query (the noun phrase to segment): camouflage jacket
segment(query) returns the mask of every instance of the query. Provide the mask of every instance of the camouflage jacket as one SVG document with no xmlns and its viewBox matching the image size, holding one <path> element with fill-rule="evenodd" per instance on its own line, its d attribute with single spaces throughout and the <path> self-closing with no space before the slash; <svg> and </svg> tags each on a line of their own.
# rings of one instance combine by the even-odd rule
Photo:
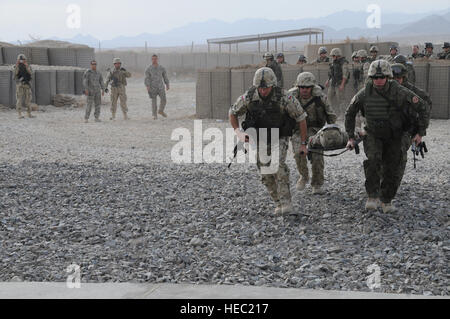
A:
<svg viewBox="0 0 450 319">
<path fill-rule="evenodd" d="M 283 95 L 280 101 L 280 108 L 281 112 L 285 112 L 293 119 L 297 121 L 295 122 L 300 122 L 306 119 L 307 115 L 301 106 L 298 100 L 291 94 L 283 90 Z M 253 102 L 262 101 L 257 90 L 252 90 L 250 89 L 237 99 L 237 100 L 231 107 L 229 111 L 229 115 L 242 116 L 247 113 L 249 105 Z M 271 99 L 276 100 L 275 94 Z M 248 93 L 254 91 L 253 95 Z"/>
<path fill-rule="evenodd" d="M 89 95 L 91 95 L 99 91 L 103 91 L 105 88 L 102 75 L 100 72 L 89 69 L 84 73 L 83 80 L 83 86 L 84 90 L 88 90 L 89 91 Z"/>
<path fill-rule="evenodd" d="M 300 97 L 300 91 L 298 87 L 295 87 L 289 90 L 288 93 L 295 97 L 299 101 L 301 106 L 307 114 L 307 124 L 308 128 L 313 127 L 321 129 L 326 123 L 330 124 L 334 124 L 336 122 L 337 118 L 328 101 L 320 86 L 316 85 L 312 91 L 312 96 L 308 99 L 304 99 Z"/>
<path fill-rule="evenodd" d="M 345 114 L 345 128 L 350 138 L 354 138 L 356 116 L 360 111 L 365 117 L 366 109 L 372 107 L 366 103 L 367 92 L 369 91 L 374 95 L 379 96 L 383 95 L 388 98 L 392 105 L 397 107 L 396 111 L 405 114 L 418 114 L 417 123 L 418 134 L 422 136 L 426 135 L 426 130 L 429 124 L 429 117 L 426 104 L 419 96 L 394 80 L 389 80 L 383 89 L 380 94 L 378 90 L 374 88 L 371 79 L 366 83 L 366 87 L 362 89 L 354 96 L 349 105 Z"/>
<path fill-rule="evenodd" d="M 119 87 L 126 86 L 127 84 L 127 78 L 131 77 L 131 73 L 122 68 L 118 69 L 114 68 L 112 69 L 108 69 L 108 75 L 107 75 L 105 87 L 107 88 L 110 83 L 111 83 L 111 87 Z"/>
<path fill-rule="evenodd" d="M 20 69 L 18 66 L 14 66 L 14 79 L 16 83 L 16 85 L 20 85 L 27 84 L 24 82 L 28 82 L 28 85 L 30 85 L 32 80 L 32 70 L 30 66 L 29 65 L 26 67 L 26 71 L 28 72 L 29 79 L 31 80 L 27 81 L 22 77 L 24 76 L 20 76 Z"/>
<path fill-rule="evenodd" d="M 151 65 L 146 69 L 145 74 L 145 86 L 150 87 L 151 90 L 164 90 L 164 85 L 169 85 L 169 78 L 168 80 L 166 69 L 160 65 Z"/>
</svg>

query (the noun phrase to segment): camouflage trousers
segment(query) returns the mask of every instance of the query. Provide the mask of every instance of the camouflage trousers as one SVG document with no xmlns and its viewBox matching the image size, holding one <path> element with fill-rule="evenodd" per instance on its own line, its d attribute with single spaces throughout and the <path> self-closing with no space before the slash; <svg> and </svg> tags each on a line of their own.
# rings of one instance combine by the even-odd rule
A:
<svg viewBox="0 0 450 319">
<path fill-rule="evenodd" d="M 341 114 L 344 114 L 345 110 L 344 101 L 344 97 L 345 91 L 340 91 L 338 86 L 335 87 L 331 85 L 328 88 L 327 94 L 327 98 L 332 107 Z"/>
<path fill-rule="evenodd" d="M 364 168 L 366 180 L 365 185 L 367 194 L 371 198 L 379 198 L 384 203 L 390 203 L 395 196 L 399 187 L 403 175 L 402 168 L 404 157 L 403 136 L 395 137 L 389 140 L 379 139 L 369 134 L 364 137 L 364 150 L 367 158 L 364 162 Z"/>
<path fill-rule="evenodd" d="M 125 86 L 122 86 L 118 87 L 112 87 L 111 90 L 111 112 L 113 116 L 114 117 L 116 113 L 117 109 L 118 100 L 120 99 L 120 105 L 123 113 L 125 114 L 128 112 L 127 103 L 127 99 L 126 90 Z"/>
<path fill-rule="evenodd" d="M 399 172 L 397 178 L 397 188 L 399 188 L 401 184 L 406 168 L 408 157 L 408 151 L 411 146 L 412 142 L 412 139 L 409 133 L 405 133 L 403 137 L 402 138 L 402 153 L 401 164 L 399 168 Z"/>
<path fill-rule="evenodd" d="M 22 106 L 26 108 L 28 113 L 30 114 L 31 112 L 31 105 L 32 93 L 30 85 L 26 84 L 18 84 L 16 88 L 16 106 L 17 112 L 21 113 L 22 109 Z"/>
<path fill-rule="evenodd" d="M 163 112 L 167 103 L 166 94 L 165 89 L 164 88 L 156 90 L 152 90 L 148 93 L 152 101 L 152 114 L 153 116 L 157 116 L 157 111 L 162 112 Z M 161 97 L 160 98 L 160 104 L 159 109 L 158 111 L 157 104 L 157 96 Z"/>
<path fill-rule="evenodd" d="M 99 90 L 95 92 L 93 92 L 89 91 L 89 95 L 87 97 L 87 104 L 85 116 L 86 121 L 90 117 L 91 111 L 93 107 L 95 108 L 94 115 L 96 119 L 99 119 L 100 115 L 101 95 L 101 91 Z"/>
<path fill-rule="evenodd" d="M 289 144 L 289 139 L 286 137 L 280 137 L 278 147 L 279 145 L 279 164 L 274 173 L 270 168 L 268 175 L 262 170 L 268 168 L 272 162 L 266 163 L 261 162 L 262 151 L 266 152 L 267 156 L 273 156 L 270 144 L 267 148 L 267 151 L 265 150 L 258 149 L 258 155 L 257 166 L 260 173 L 262 182 L 265 186 L 276 205 L 281 204 L 291 204 L 291 197 L 289 179 L 289 169 L 286 163 L 286 157 Z"/>
<path fill-rule="evenodd" d="M 301 139 L 299 130 L 296 130 L 291 138 L 291 141 L 294 154 L 294 158 L 296 162 L 299 173 L 302 179 L 307 182 L 309 181 L 309 170 L 307 165 L 308 161 L 307 156 L 303 155 L 300 155 Z M 324 157 L 320 154 L 315 153 L 311 153 L 311 159 L 312 173 L 311 186 L 318 187 L 324 185 Z M 320 129 L 318 128 L 308 127 L 308 139 L 316 134 Z"/>
</svg>

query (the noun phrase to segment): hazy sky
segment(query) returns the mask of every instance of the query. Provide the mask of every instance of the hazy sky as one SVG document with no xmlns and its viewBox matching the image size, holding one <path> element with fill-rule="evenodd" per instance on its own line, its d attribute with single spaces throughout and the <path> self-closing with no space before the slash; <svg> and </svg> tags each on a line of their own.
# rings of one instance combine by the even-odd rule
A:
<svg viewBox="0 0 450 319">
<path fill-rule="evenodd" d="M 103 40 L 110 39 L 118 35 L 136 35 L 143 32 L 160 33 L 193 22 L 200 22 L 212 19 L 217 19 L 230 22 L 247 18 L 290 19 L 296 19 L 310 17 L 320 17 L 345 9 L 355 11 L 365 11 L 369 3 L 376 3 L 386 12 L 397 12 L 418 13 L 424 11 L 447 9 L 449 5 L 449 0 L 436 0 L 428 1 L 418 0 L 396 1 L 388 0 L 374 1 L 354 0 L 346 1 L 330 0 L 308 1 L 274 0 L 270 1 L 262 0 L 163 0 L 159 1 L 133 0 L 70 0 L 0 0 L 0 41 L 14 41 L 18 39 L 27 40 L 29 34 L 43 38 L 55 36 L 62 37 L 71 37 L 79 33 L 92 35 Z M 66 22 L 69 16 L 66 11 L 69 4 L 77 4 L 81 10 L 81 27 L 77 29 L 68 28 Z"/>
</svg>

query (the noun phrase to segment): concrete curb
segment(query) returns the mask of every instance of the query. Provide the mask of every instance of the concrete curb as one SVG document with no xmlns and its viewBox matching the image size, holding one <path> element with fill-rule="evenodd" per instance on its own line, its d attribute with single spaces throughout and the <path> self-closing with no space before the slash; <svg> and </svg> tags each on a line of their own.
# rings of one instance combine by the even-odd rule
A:
<svg viewBox="0 0 450 319">
<path fill-rule="evenodd" d="M 416 295 L 376 293 L 368 292 L 333 291 L 306 289 L 261 287 L 233 285 L 202 285 L 180 284 L 143 284 L 121 283 L 95 283 L 81 284 L 80 288 L 69 289 L 65 283 L 3 282 L 0 286 L 0 299 L 7 299 L 122 299 L 449 299 L 449 297 L 436 297 Z"/>
</svg>

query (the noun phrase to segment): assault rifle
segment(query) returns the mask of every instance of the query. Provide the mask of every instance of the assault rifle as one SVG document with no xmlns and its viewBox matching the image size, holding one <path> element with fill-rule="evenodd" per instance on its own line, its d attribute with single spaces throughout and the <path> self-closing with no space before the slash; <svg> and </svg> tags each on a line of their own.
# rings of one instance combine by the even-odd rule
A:
<svg viewBox="0 0 450 319">
<path fill-rule="evenodd" d="M 419 153 L 421 156 L 423 160 L 424 158 L 424 153 L 428 153 L 428 150 L 426 145 L 425 142 L 422 142 L 418 145 L 415 144 L 415 142 L 413 142 L 411 148 L 412 154 L 413 152 L 413 157 L 414 169 L 416 169 L 416 162 L 420 160 L 415 156 L 419 156 Z"/>
</svg>

